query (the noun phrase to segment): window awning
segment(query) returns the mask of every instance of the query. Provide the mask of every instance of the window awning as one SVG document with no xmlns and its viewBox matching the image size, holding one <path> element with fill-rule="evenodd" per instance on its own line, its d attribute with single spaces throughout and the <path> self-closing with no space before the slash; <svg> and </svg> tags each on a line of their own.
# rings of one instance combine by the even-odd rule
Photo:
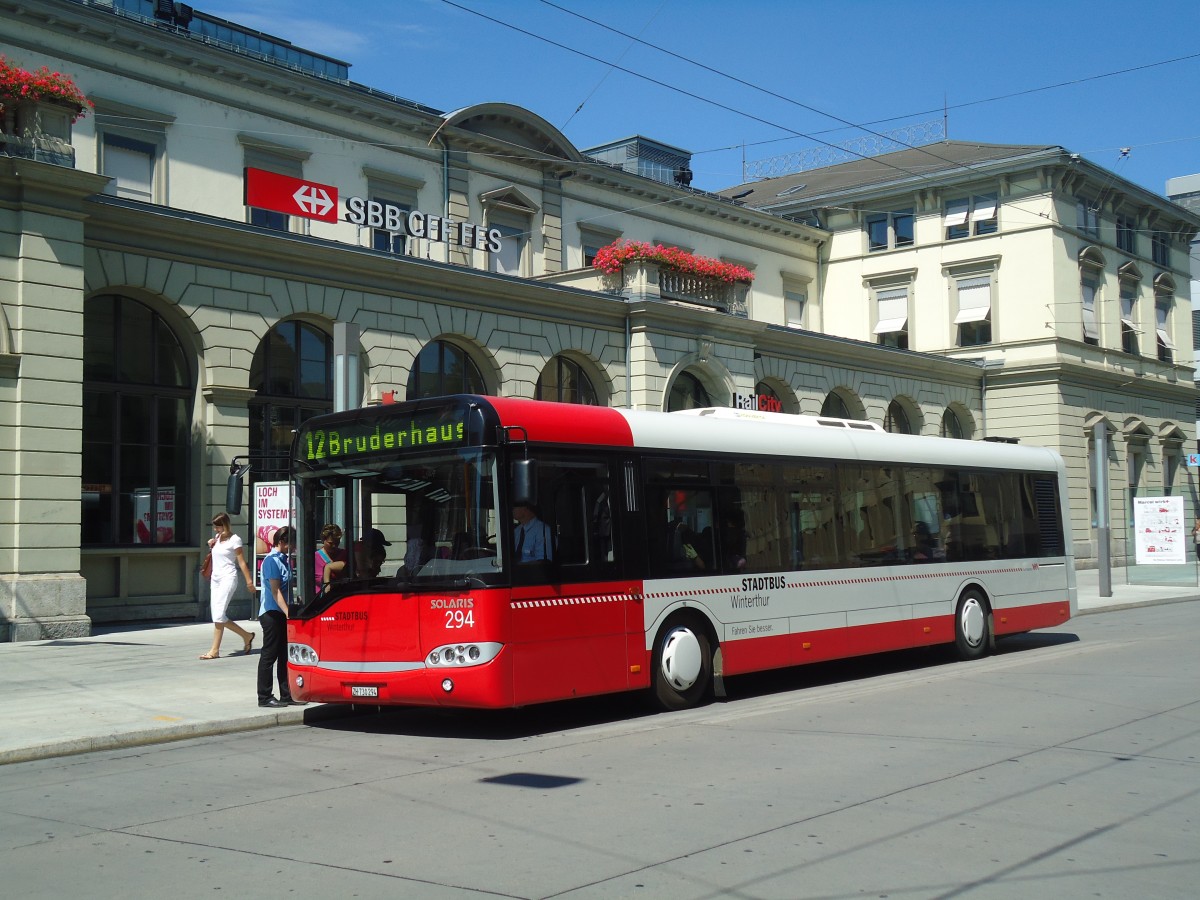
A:
<svg viewBox="0 0 1200 900">
<path fill-rule="evenodd" d="M 1157 336 L 1160 343 L 1168 350 L 1176 350 L 1175 345 L 1165 330 L 1159 328 L 1157 331 Z"/>
<path fill-rule="evenodd" d="M 950 227 L 961 226 L 966 224 L 970 208 L 970 202 L 966 199 L 948 201 L 946 205 L 945 222 L 945 227 Z"/>
<path fill-rule="evenodd" d="M 982 321 L 987 319 L 990 314 L 990 306 L 985 307 L 978 307 L 960 308 L 953 324 L 961 324 Z"/>
<path fill-rule="evenodd" d="M 990 315 L 991 292 L 991 282 L 990 277 L 962 278 L 957 285 L 959 311 L 954 321 L 956 325 L 965 323 L 983 321 Z"/>
<path fill-rule="evenodd" d="M 877 324 L 874 330 L 875 334 L 895 333 L 904 331 L 906 327 L 908 314 L 908 288 L 892 288 L 877 291 L 876 297 L 878 305 L 877 314 Z"/>
<path fill-rule="evenodd" d="M 972 222 L 986 221 L 996 217 L 997 201 L 995 197 L 977 197 L 975 201 L 975 207 L 972 211 L 970 217 Z"/>
<path fill-rule="evenodd" d="M 1095 315 L 1094 309 L 1085 304 L 1082 309 L 1083 330 L 1086 338 L 1095 340 L 1099 340 L 1099 331 Z"/>
</svg>

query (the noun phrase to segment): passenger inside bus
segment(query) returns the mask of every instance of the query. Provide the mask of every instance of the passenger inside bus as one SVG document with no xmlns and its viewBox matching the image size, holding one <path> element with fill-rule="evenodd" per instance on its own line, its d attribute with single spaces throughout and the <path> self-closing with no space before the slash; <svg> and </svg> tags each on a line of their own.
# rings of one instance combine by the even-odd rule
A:
<svg viewBox="0 0 1200 900">
<path fill-rule="evenodd" d="M 415 574 L 433 557 L 437 549 L 434 537 L 434 525 L 432 519 L 426 519 L 424 523 L 414 523 L 409 527 L 405 553 L 403 564 L 397 574 L 399 577 Z"/>
<path fill-rule="evenodd" d="M 321 591 L 334 579 L 342 576 L 348 559 L 346 551 L 340 547 L 343 535 L 342 529 L 335 523 L 325 524 L 321 532 L 322 545 L 315 553 L 315 583 Z"/>
<path fill-rule="evenodd" d="M 669 513 L 667 548 L 670 571 L 677 573 L 707 570 L 706 558 L 711 559 L 711 529 L 708 534 L 708 543 L 706 547 L 701 534 L 697 534 L 688 523 L 687 516 L 691 492 L 680 490 L 668 492 L 667 498 Z"/>
<path fill-rule="evenodd" d="M 391 546 L 391 542 L 387 541 L 383 532 L 376 528 L 367 529 L 365 539 L 354 542 L 354 547 L 356 570 L 356 577 L 362 579 L 372 579 L 378 577 L 387 556 L 386 546 Z"/>
<path fill-rule="evenodd" d="M 936 544 L 928 524 L 922 521 L 917 521 L 914 525 L 912 531 L 912 545 L 908 551 L 908 557 L 911 562 L 921 562 L 932 561 L 936 554 Z"/>
<path fill-rule="evenodd" d="M 722 571 L 727 574 L 742 573 L 746 567 L 747 540 L 744 513 L 739 509 L 725 509 L 721 518 L 720 542 L 722 559 Z"/>
</svg>

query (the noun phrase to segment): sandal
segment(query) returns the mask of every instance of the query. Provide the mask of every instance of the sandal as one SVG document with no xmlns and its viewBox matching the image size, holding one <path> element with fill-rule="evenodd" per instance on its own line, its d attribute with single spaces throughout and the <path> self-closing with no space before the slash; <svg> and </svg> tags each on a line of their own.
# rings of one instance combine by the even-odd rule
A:
<svg viewBox="0 0 1200 900">
<path fill-rule="evenodd" d="M 219 658 L 219 654 L 206 653 L 201 655 L 197 658 L 203 660 L 208 660 L 215 659 Z"/>
<path fill-rule="evenodd" d="M 248 655 L 250 654 L 255 635 L 252 632 L 249 637 L 244 641 L 243 655 Z"/>
</svg>

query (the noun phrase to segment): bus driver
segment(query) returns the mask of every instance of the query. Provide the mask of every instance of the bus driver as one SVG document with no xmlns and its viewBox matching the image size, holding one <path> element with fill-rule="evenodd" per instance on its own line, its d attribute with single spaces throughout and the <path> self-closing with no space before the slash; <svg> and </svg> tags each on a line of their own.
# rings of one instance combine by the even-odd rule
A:
<svg viewBox="0 0 1200 900">
<path fill-rule="evenodd" d="M 515 560 L 519 563 L 535 562 L 552 559 L 553 553 L 551 537 L 549 526 L 537 517 L 536 511 L 528 505 L 514 505 L 512 512 L 516 525 L 514 529 Z"/>
</svg>

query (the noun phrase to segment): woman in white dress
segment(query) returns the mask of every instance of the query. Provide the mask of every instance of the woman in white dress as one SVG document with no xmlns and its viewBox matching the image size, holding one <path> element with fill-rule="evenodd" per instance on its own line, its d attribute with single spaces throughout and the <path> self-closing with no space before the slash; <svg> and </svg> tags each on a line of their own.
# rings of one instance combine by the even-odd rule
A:
<svg viewBox="0 0 1200 900">
<path fill-rule="evenodd" d="M 209 541 L 212 566 L 210 581 L 210 603 L 214 632 L 213 642 L 209 652 L 200 655 L 200 659 L 218 659 L 223 632 L 227 628 L 240 636 L 244 642 L 243 653 L 248 655 L 255 635 L 228 618 L 227 609 L 235 591 L 239 568 L 252 597 L 254 593 L 253 579 L 245 559 L 241 537 L 231 532 L 229 515 L 221 513 L 212 519 L 215 534 Z"/>
</svg>

